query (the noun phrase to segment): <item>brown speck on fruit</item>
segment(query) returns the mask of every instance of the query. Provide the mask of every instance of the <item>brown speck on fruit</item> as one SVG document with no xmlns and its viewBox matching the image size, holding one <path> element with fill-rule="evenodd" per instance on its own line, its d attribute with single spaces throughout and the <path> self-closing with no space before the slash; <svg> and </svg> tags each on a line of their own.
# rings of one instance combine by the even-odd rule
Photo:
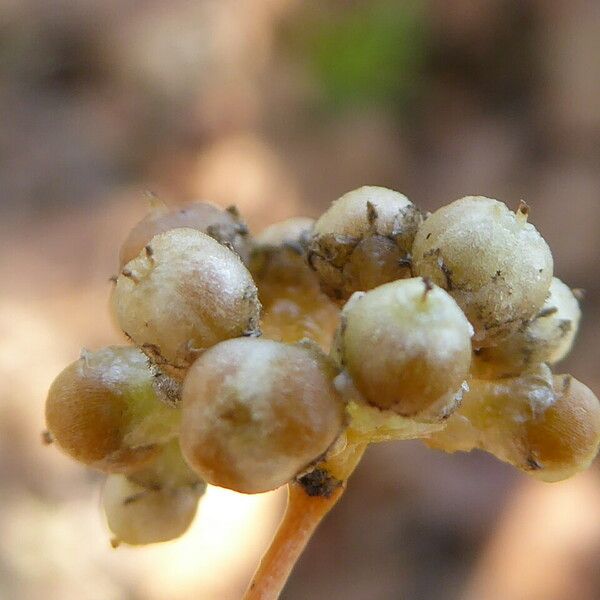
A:
<svg viewBox="0 0 600 600">
<path fill-rule="evenodd" d="M 430 239 L 430 238 L 432 234 L 431 232 L 427 234 L 426 238 L 427 240 Z"/>
<path fill-rule="evenodd" d="M 116 275 L 110 276 L 108 281 L 114 284 L 116 284 L 118 279 Z"/>
<path fill-rule="evenodd" d="M 50 445 L 54 442 L 54 438 L 51 433 L 47 430 L 45 430 L 41 432 L 41 440 L 43 445 Z"/>
<path fill-rule="evenodd" d="M 526 460 L 527 466 L 527 470 L 534 471 L 540 470 L 544 467 L 531 455 L 529 456 L 528 456 Z"/>
<path fill-rule="evenodd" d="M 236 205 L 229 205 L 225 210 L 235 218 L 238 219 L 240 218 L 240 214 L 238 209 Z"/>
<path fill-rule="evenodd" d="M 573 325 L 572 321 L 571 321 L 567 319 L 564 319 L 559 322 L 558 326 L 560 330 L 561 334 L 561 338 L 566 336 L 572 329 Z"/>
<path fill-rule="evenodd" d="M 315 470 L 301 477 L 297 480 L 307 494 L 312 497 L 318 496 L 328 498 L 343 483 L 332 476 L 325 470 L 321 468 L 316 468 Z"/>
<path fill-rule="evenodd" d="M 454 287 L 452 279 L 452 272 L 445 262 L 441 255 L 440 249 L 437 249 L 437 253 L 438 257 L 437 260 L 437 264 L 440 269 L 444 275 L 446 280 L 446 287 L 447 291 L 452 291 Z"/>
<path fill-rule="evenodd" d="M 119 539 L 115 538 L 111 538 L 110 540 L 110 544 L 113 549 L 115 549 L 119 547 L 121 542 L 120 541 Z"/>
<path fill-rule="evenodd" d="M 413 263 L 412 257 L 409 253 L 403 257 L 401 257 L 398 261 L 399 266 L 409 268 L 411 268 Z"/>
<path fill-rule="evenodd" d="M 225 247 L 229 250 L 233 252 L 237 257 L 238 255 L 233 245 L 229 241 L 225 240 L 217 240 L 221 245 Z"/>
<path fill-rule="evenodd" d="M 122 275 L 132 280 L 135 284 L 139 284 L 139 279 L 133 274 L 131 270 L 127 269 L 123 269 L 121 272 Z"/>
<path fill-rule="evenodd" d="M 150 261 L 154 262 L 154 256 L 153 258 L 154 252 L 150 244 L 149 244 L 144 247 L 144 248 L 146 256 Z"/>
<path fill-rule="evenodd" d="M 516 213 L 517 219 L 521 220 L 526 222 L 528 218 L 530 212 L 530 208 L 528 204 L 523 200 L 521 200 L 518 208 Z"/>
<path fill-rule="evenodd" d="M 136 502 L 145 496 L 148 492 L 145 490 L 134 494 L 133 494 L 125 498 L 124 499 L 122 503 L 124 505 L 132 504 L 132 503 Z"/>
<path fill-rule="evenodd" d="M 423 277 L 424 291 L 423 299 L 426 299 L 427 295 L 433 290 L 433 285 L 431 279 L 428 277 Z"/>
<path fill-rule="evenodd" d="M 542 309 L 534 318 L 534 319 L 538 319 L 547 317 L 557 313 L 559 308 L 555 307 L 547 307 L 549 308 Z"/>
<path fill-rule="evenodd" d="M 370 226 L 373 226 L 378 217 L 378 214 L 375 206 L 369 201 L 367 201 L 367 216 L 368 222 Z"/>
</svg>

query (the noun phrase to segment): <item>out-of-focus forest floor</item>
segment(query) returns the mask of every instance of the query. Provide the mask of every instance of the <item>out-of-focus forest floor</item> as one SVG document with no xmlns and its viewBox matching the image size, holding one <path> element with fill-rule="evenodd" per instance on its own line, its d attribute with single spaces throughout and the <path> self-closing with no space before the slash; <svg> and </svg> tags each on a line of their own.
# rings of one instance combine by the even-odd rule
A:
<svg viewBox="0 0 600 600">
<path fill-rule="evenodd" d="M 238 207 L 253 230 L 291 215 L 317 216 L 335 197 L 362 184 L 384 185 L 401 191 L 427 211 L 465 195 L 489 195 L 516 207 L 522 198 L 532 207 L 532 219 L 554 250 L 556 275 L 587 292 L 580 341 L 563 368 L 600 392 L 596 345 L 600 335 L 600 3 L 589 1 L 431 0 L 427 2 L 255 0 L 146 1 L 5 0 L 0 7 L 0 513 L 0 598 L 20 600 L 226 600 L 238 598 L 274 527 L 284 501 L 281 492 L 248 498 L 215 489 L 208 493 L 191 532 L 179 542 L 140 550 L 112 549 L 98 511 L 101 478 L 40 444 L 46 390 L 53 377 L 85 347 L 93 348 L 123 340 L 107 314 L 108 278 L 115 272 L 119 242 L 145 210 L 144 190 L 152 190 L 171 204 L 197 198 Z M 323 526 L 290 580 L 284 599 L 406 600 L 596 600 L 600 595 L 600 467 L 569 482 L 546 487 L 481 454 L 445 456 L 411 441 L 372 448 L 351 482 L 347 495 Z"/>
</svg>

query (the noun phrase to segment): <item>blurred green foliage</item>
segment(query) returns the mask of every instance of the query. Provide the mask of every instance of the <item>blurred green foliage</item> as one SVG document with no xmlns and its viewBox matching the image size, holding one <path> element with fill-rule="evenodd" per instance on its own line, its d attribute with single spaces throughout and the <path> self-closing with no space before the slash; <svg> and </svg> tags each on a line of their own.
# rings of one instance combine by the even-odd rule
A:
<svg viewBox="0 0 600 600">
<path fill-rule="evenodd" d="M 319 86 L 324 100 L 337 108 L 347 105 L 396 104 L 401 110 L 418 92 L 419 76 L 426 57 L 426 21 L 422 3 L 416 1 L 376 1 L 356 3 L 342 11 L 332 11 L 320 10 L 296 22 L 294 51 L 307 63 Z"/>
</svg>

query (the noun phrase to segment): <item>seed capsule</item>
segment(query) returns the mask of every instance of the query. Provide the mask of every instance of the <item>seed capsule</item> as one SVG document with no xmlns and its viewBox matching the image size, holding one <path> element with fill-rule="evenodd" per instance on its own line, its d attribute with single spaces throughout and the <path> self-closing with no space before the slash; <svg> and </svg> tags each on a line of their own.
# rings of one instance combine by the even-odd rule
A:
<svg viewBox="0 0 600 600">
<path fill-rule="evenodd" d="M 257 493 L 274 489 L 286 483 L 320 457 L 330 446 L 341 432 L 344 421 L 344 405 L 333 384 L 336 371 L 330 361 L 315 346 L 288 345 L 265 339 L 237 339 L 220 343 L 203 354 L 191 367 L 184 382 L 181 447 L 188 464 L 208 483 L 246 493 Z"/>
<path fill-rule="evenodd" d="M 534 227 L 528 223 L 525 208 L 513 214 L 503 203 L 485 197 L 466 197 L 438 210 L 426 220 L 416 235 L 413 250 L 414 270 L 417 275 L 430 277 L 433 282 L 447 290 L 457 302 L 475 329 L 474 347 L 483 347 L 493 345 L 517 329 L 540 310 L 547 296 L 552 279 L 553 269 L 552 255 L 546 243 Z"/>
<path fill-rule="evenodd" d="M 450 452 L 467 451 L 476 448 L 486 450 L 502 460 L 544 481 L 558 481 L 567 478 L 588 467 L 596 455 L 600 444 L 600 402 L 588 388 L 569 375 L 559 375 L 552 377 L 548 369 L 541 368 L 538 372 L 517 378 L 492 381 L 474 380 L 469 381 L 470 391 L 465 394 L 461 406 L 449 420 L 445 430 L 432 434 L 427 442 L 429 446 Z"/>
<path fill-rule="evenodd" d="M 383 285 L 362 295 L 355 295 L 344 308 L 337 349 L 342 364 L 346 368 L 356 387 L 368 403 L 383 409 L 390 409 L 401 415 L 427 421 L 447 417 L 454 409 L 460 399 L 471 361 L 471 326 L 454 300 L 442 289 L 419 277 Z"/>
<path fill-rule="evenodd" d="M 198 503 L 202 493 L 193 487 L 186 487 L 151 489 L 140 485 L 120 474 L 113 474 L 108 476 L 103 493 L 103 507 L 108 525 L 114 536 L 112 542 L 114 546 L 124 543 L 131 545 L 142 545 L 167 541 L 178 538 L 188 529 L 196 514 Z"/>
<path fill-rule="evenodd" d="M 46 419 L 48 430 L 60 448 L 71 457 L 90 466 L 109 472 L 127 471 L 141 466 L 155 457 L 162 445 L 177 435 L 179 424 L 179 412 L 167 406 L 159 400 L 154 388 L 154 375 L 148 366 L 147 357 L 136 348 L 111 346 L 95 352 L 84 352 L 83 356 L 61 372 L 51 386 L 46 403 Z"/>
<path fill-rule="evenodd" d="M 333 203 L 329 209 L 319 218 L 314 227 L 314 235 L 310 244 L 308 254 L 309 263 L 317 273 L 324 292 L 337 301 L 347 300 L 354 292 L 369 290 L 381 284 L 411 276 L 411 249 L 416 232 L 422 221 L 422 215 L 410 200 L 400 193 L 382 187 L 364 186 L 346 194 Z"/>
<path fill-rule="evenodd" d="M 210 236 L 219 242 L 228 246 L 240 255 L 244 262 L 248 261 L 249 251 L 248 229 L 234 207 L 224 210 L 210 204 L 201 201 L 170 210 L 164 206 L 154 207 L 148 215 L 133 227 L 120 249 L 120 265 L 121 269 L 139 254 L 155 235 L 177 228 L 185 227 L 195 229 Z"/>
<path fill-rule="evenodd" d="M 570 288 L 556 278 L 553 278 L 549 296 L 542 308 L 531 320 L 525 323 L 516 331 L 494 346 L 482 348 L 474 354 L 473 371 L 476 377 L 491 379 L 502 377 L 514 377 L 534 368 L 542 362 L 553 364 L 563 359 L 570 351 L 577 333 L 581 314 L 578 301 Z"/>
<path fill-rule="evenodd" d="M 201 352 L 224 339 L 257 334 L 260 309 L 256 287 L 249 272 L 235 254 L 205 234 L 189 228 L 174 229 L 154 237 L 149 245 L 134 259 L 128 263 L 119 276 L 112 297 L 114 311 L 121 328 L 162 370 L 176 378 L 182 378 L 190 364 Z"/>
</svg>

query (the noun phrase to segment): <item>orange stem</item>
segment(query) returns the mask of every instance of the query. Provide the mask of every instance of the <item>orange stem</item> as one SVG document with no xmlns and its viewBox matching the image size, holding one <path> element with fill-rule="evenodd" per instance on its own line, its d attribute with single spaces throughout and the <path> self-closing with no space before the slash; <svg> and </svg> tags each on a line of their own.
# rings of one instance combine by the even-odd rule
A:
<svg viewBox="0 0 600 600">
<path fill-rule="evenodd" d="M 288 487 L 288 504 L 282 521 L 268 550 L 263 557 L 255 574 L 244 596 L 244 600 L 277 600 L 295 564 L 321 521 L 337 502 L 342 495 L 346 484 L 341 484 L 326 497 L 308 495 L 303 486 L 297 483 L 290 483 Z"/>
<path fill-rule="evenodd" d="M 285 513 L 269 549 L 263 557 L 245 594 L 243 600 L 277 600 L 298 559 L 321 521 L 335 505 L 344 493 L 347 479 L 359 463 L 367 445 L 366 443 L 349 443 L 341 453 L 321 465 L 320 470 L 333 481 L 337 481 L 337 485 L 327 490 L 325 494 L 310 495 L 302 483 L 295 482 L 288 484 L 288 501 Z"/>
</svg>

